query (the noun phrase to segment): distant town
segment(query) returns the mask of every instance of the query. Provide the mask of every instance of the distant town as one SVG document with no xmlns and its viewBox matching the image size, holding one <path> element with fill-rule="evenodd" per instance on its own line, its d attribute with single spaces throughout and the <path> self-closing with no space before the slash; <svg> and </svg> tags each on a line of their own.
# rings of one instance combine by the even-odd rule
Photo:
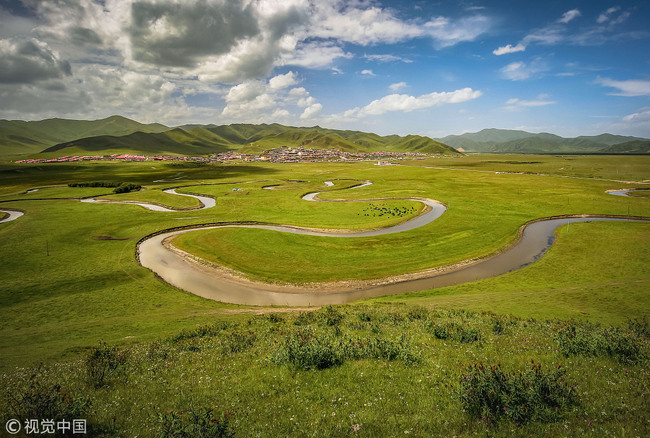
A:
<svg viewBox="0 0 650 438">
<path fill-rule="evenodd" d="M 388 160 L 421 159 L 444 156 L 440 154 L 429 154 L 418 152 L 390 152 L 386 151 L 370 152 L 351 152 L 332 150 L 310 149 L 312 148 L 282 146 L 265 151 L 259 154 L 248 154 L 235 151 L 224 152 L 205 157 L 198 157 L 163 155 L 151 156 L 132 154 L 91 155 L 85 156 L 66 156 L 54 158 L 32 159 L 17 160 L 16 163 L 38 164 L 49 163 L 60 163 L 86 161 L 186 161 L 210 163 L 221 163 L 239 160 L 247 162 L 260 161 L 279 163 L 312 162 L 377 161 L 381 166 L 390 164 Z"/>
</svg>

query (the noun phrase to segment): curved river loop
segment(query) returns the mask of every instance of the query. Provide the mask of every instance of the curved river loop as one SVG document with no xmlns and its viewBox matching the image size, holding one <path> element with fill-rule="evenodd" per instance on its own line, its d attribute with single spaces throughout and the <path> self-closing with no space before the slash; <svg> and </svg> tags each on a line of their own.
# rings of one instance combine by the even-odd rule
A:
<svg viewBox="0 0 650 438">
<path fill-rule="evenodd" d="M 409 200 L 423 203 L 426 207 L 420 215 L 410 220 L 387 228 L 356 232 L 347 232 L 343 230 L 317 230 L 302 227 L 248 222 L 203 224 L 160 231 L 139 240 L 136 249 L 136 256 L 140 264 L 149 269 L 169 284 L 199 296 L 218 301 L 244 305 L 315 306 L 346 303 L 366 298 L 432 289 L 498 276 L 524 267 L 538 260 L 554 242 L 554 230 L 560 226 L 578 222 L 607 221 L 650 222 L 650 218 L 640 218 L 604 216 L 572 216 L 536 219 L 521 227 L 518 241 L 507 249 L 493 256 L 478 260 L 469 260 L 455 265 L 371 281 L 339 282 L 298 285 L 279 285 L 253 281 L 243 278 L 240 274 L 212 264 L 176 248 L 169 242 L 176 236 L 201 229 L 230 228 L 255 228 L 295 234 L 341 238 L 375 236 L 403 232 L 427 225 L 442 216 L 446 210 L 446 206 L 436 200 L 420 198 L 378 198 L 346 201 L 338 200 L 326 201 L 318 198 L 320 191 L 303 195 L 302 200 L 314 202 L 363 202 L 381 200 Z M 124 201 L 110 201 L 87 198 L 79 201 L 86 202 L 135 204 L 154 211 L 171 212 L 180 211 L 155 204 Z M 165 193 L 194 197 L 200 201 L 200 207 L 191 210 L 214 208 L 216 204 L 215 198 L 205 196 L 178 193 L 173 189 L 166 189 Z M 1 223 L 17 219 L 24 213 L 14 210 L 0 210 L 9 214 Z M 347 189 L 353 189 L 371 185 L 369 180 Z M 613 195 L 626 196 L 620 191 L 608 191 Z M 271 191 L 276 184 L 262 187 Z M 326 180 L 325 186 L 330 187 L 335 183 Z"/>
</svg>

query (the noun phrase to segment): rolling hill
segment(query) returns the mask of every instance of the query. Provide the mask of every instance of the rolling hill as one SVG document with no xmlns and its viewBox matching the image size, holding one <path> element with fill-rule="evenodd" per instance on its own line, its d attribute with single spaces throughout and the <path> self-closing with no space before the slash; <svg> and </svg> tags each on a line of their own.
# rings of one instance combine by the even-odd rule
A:
<svg viewBox="0 0 650 438">
<path fill-rule="evenodd" d="M 104 119 L 91 121 L 60 119 L 56 118 L 39 121 L 0 120 L 0 156 L 24 155 L 38 153 L 51 146 L 61 143 L 83 138 L 102 135 L 115 136 L 121 136 L 139 132 L 155 133 L 167 131 L 169 127 L 159 124 L 143 124 L 121 116 L 112 116 Z"/>
<path fill-rule="evenodd" d="M 123 135 L 102 134 L 69 140 L 43 149 L 38 155 L 42 157 L 49 157 L 67 155 L 76 155 L 122 153 L 197 155 L 204 155 L 232 150 L 236 150 L 245 153 L 259 153 L 266 150 L 282 146 L 303 147 L 317 149 L 327 149 L 354 152 L 365 152 L 384 151 L 405 152 L 410 151 L 427 153 L 450 154 L 458 153 L 455 149 L 427 137 L 412 135 L 402 137 L 395 135 L 385 136 L 357 131 L 337 130 L 318 127 L 293 127 L 276 124 L 233 124 L 229 125 L 186 125 L 161 132 L 134 132 Z"/>
<path fill-rule="evenodd" d="M 495 153 L 629 153 L 647 153 L 648 148 L 644 150 L 635 148 L 634 146 L 618 148 L 613 146 L 633 142 L 646 142 L 650 140 L 640 138 L 607 134 L 603 134 L 596 136 L 581 136 L 573 138 L 566 138 L 547 133 L 530 133 L 525 131 L 513 130 L 485 129 L 476 133 L 448 136 L 438 140 L 455 148 L 460 148 L 466 152 Z"/>
</svg>

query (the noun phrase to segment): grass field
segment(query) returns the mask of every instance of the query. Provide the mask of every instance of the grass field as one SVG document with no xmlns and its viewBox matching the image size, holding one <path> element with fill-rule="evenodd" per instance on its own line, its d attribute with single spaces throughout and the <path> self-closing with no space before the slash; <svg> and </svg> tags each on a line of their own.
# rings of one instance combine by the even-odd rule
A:
<svg viewBox="0 0 650 438">
<path fill-rule="evenodd" d="M 18 220 L 0 225 L 0 367 L 3 387 L 24 391 L 31 371 L 15 369 L 46 362 L 42 387 L 59 378 L 84 388 L 79 392 L 93 400 L 87 414 L 106 435 L 155 435 L 168 421 L 169 410 L 189 412 L 200 407 L 214 407 L 216 416 L 231 412 L 230 427 L 243 436 L 272 430 L 279 435 L 393 435 L 410 430 L 415 435 L 440 434 L 442 425 L 453 434 L 556 435 L 621 433 L 621 427 L 634 436 L 648 433 L 647 402 L 642 396 L 649 384 L 644 359 L 624 366 L 617 354 L 557 356 L 554 334 L 563 323 L 548 319 L 572 319 L 620 327 L 649 315 L 650 225 L 630 223 L 585 223 L 559 229 L 556 244 L 538 263 L 500 277 L 452 287 L 378 299 L 336 308 L 345 317 L 339 332 L 317 319 L 306 325 L 328 340 L 331 336 L 379 338 L 396 342 L 401 333 L 407 334 L 418 360 L 414 364 L 366 357 L 319 371 L 303 371 L 267 361 L 294 331 L 296 315 L 250 317 L 251 309 L 201 299 L 162 282 L 134 260 L 136 241 L 152 232 L 181 225 L 231 221 L 260 221 L 322 228 L 363 229 L 388 226 L 417 214 L 419 206 L 410 201 L 371 201 L 392 208 L 416 208 L 402 217 L 374 215 L 369 202 L 309 202 L 299 199 L 304 193 L 323 190 L 321 199 L 350 199 L 426 197 L 444 202 L 450 208 L 441 218 L 419 230 L 367 239 L 331 239 L 243 229 L 193 232 L 174 244 L 239 270 L 254 278 L 294 282 L 377 277 L 423 269 L 490 254 L 513 241 L 520 226 L 533 218 L 566 214 L 650 215 L 648 198 L 610 196 L 604 190 L 630 187 L 622 181 L 644 181 L 650 178 L 648 157 L 571 157 L 571 167 L 562 170 L 563 175 L 610 179 L 615 181 L 498 172 L 558 173 L 562 156 L 474 156 L 385 167 L 365 163 L 249 164 L 181 168 L 160 163 L 97 163 L 26 166 L 7 164 L 0 166 L 0 207 L 26 211 Z M 532 358 L 549 370 L 560 360 L 568 369 L 568 379 L 580 387 L 580 407 L 570 407 L 548 425 L 538 422 L 522 424 L 501 418 L 493 424 L 466 415 L 456 395 L 464 369 L 475 362 L 502 363 L 510 370 L 524 370 Z M 206 194 L 218 199 L 215 209 L 161 213 L 133 205 L 87 204 L 65 198 L 105 194 L 107 189 L 67 188 L 67 183 L 106 180 L 142 184 L 147 190 L 107 198 L 158 203 L 180 208 L 199 205 L 193 199 L 164 194 L 162 189 L 187 185 L 180 192 Z M 86 387 L 84 359 L 101 340 L 131 351 L 125 369 L 106 389 Z M 425 319 L 477 327 L 483 338 L 481 343 L 451 343 L 432 338 Z M 214 336 L 193 336 L 181 342 L 160 341 L 216 321 L 232 324 Z M 502 338 L 491 332 L 494 318 L 513 318 L 513 329 Z M 590 370 L 606 370 L 616 389 L 610 393 Z M 127 399 L 148 400 L 156 409 L 118 402 Z M 245 349 L 234 352 L 227 339 L 243 339 Z M 492 312 L 498 316 L 464 316 L 456 311 Z M 367 179 L 374 184 L 359 189 L 341 190 Z M 640 351 L 647 355 L 647 337 L 640 336 Z M 364 325 L 366 309 L 378 326 Z M 166 360 L 156 355 L 158 346 L 169 353 Z M 522 339 L 537 339 L 532 350 Z M 361 372 L 370 383 L 358 386 Z M 335 181 L 335 187 L 323 187 L 327 180 Z M 472 167 L 486 172 L 455 170 Z M 314 405 L 313 412 L 296 411 Z M 389 382 L 400 388 L 393 394 Z M 248 331 L 257 334 L 246 342 Z"/>
</svg>

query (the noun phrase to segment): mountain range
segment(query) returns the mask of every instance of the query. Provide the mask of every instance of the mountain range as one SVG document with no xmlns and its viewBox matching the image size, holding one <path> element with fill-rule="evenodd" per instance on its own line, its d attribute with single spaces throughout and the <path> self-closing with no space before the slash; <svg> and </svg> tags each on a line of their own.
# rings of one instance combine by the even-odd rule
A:
<svg viewBox="0 0 650 438">
<path fill-rule="evenodd" d="M 352 152 L 367 152 L 382 151 L 454 154 L 460 152 L 500 153 L 650 153 L 650 139 L 606 134 L 565 138 L 549 133 L 532 133 L 515 130 L 485 129 L 479 132 L 453 135 L 438 139 L 415 135 L 400 136 L 396 135 L 381 136 L 376 134 L 358 131 L 329 129 L 320 127 L 293 127 L 276 124 L 185 125 L 172 128 L 161 124 L 143 124 L 118 115 L 104 119 L 91 121 L 59 119 L 50 119 L 39 121 L 0 120 L 0 159 L 13 159 L 26 156 L 51 157 L 74 155 L 124 153 L 186 155 L 205 155 L 228 151 L 237 151 L 243 153 L 257 153 L 280 146 L 304 147 L 316 149 L 333 149 Z"/>
<path fill-rule="evenodd" d="M 95 121 L 80 121 L 53 119 L 35 122 L 0 120 L 0 157 L 11 158 L 20 155 L 37 155 L 41 157 L 76 155 L 124 153 L 157 154 L 202 155 L 235 150 L 244 153 L 257 153 L 280 146 L 302 146 L 315 149 L 333 149 L 352 152 L 392 151 L 403 152 L 409 151 L 444 154 L 457 154 L 456 150 L 428 137 L 414 135 L 402 136 L 394 135 L 384 136 L 358 131 L 328 129 L 319 127 L 293 127 L 276 124 L 188 125 L 172 128 L 158 124 L 142 124 L 120 116 L 114 116 Z"/>
<path fill-rule="evenodd" d="M 530 133 L 525 131 L 515 130 L 485 129 L 479 132 L 456 135 L 451 135 L 438 140 L 463 152 L 488 153 L 521 153 L 525 154 L 538 153 L 650 153 L 650 140 L 644 138 L 605 134 L 594 136 L 581 136 L 573 138 L 566 138 L 547 133 Z"/>
</svg>

